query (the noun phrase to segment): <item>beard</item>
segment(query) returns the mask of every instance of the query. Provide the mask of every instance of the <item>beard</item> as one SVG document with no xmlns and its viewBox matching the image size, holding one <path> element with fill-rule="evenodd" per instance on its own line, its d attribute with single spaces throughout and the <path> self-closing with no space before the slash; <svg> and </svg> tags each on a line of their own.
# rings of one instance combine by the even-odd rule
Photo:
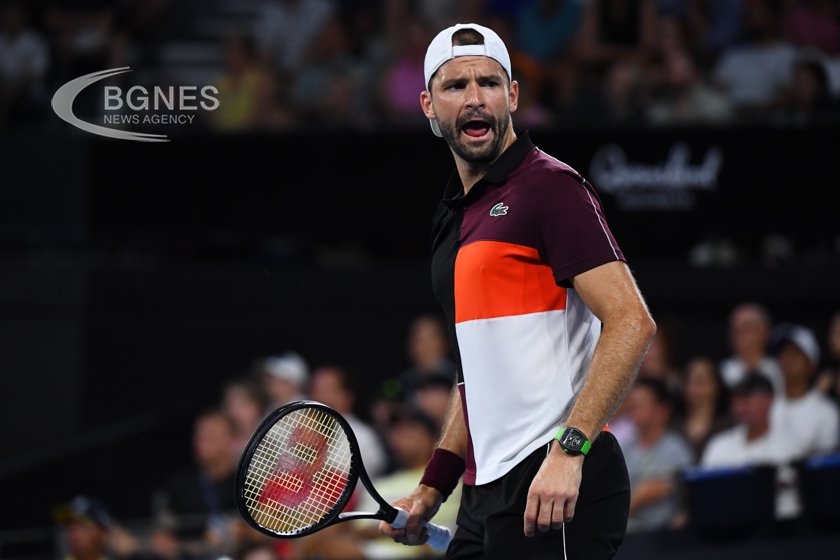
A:
<svg viewBox="0 0 840 560">
<path fill-rule="evenodd" d="M 463 160 L 475 164 L 486 165 L 495 161 L 501 152 L 502 146 L 510 125 L 510 111 L 506 112 L 504 118 L 500 119 L 488 114 L 484 114 L 479 111 L 471 111 L 460 116 L 452 126 L 448 126 L 438 120 L 443 138 L 454 152 Z M 469 146 L 462 141 L 461 136 L 462 127 L 468 122 L 475 119 L 480 119 L 487 123 L 493 132 L 492 141 L 482 146 Z"/>
</svg>

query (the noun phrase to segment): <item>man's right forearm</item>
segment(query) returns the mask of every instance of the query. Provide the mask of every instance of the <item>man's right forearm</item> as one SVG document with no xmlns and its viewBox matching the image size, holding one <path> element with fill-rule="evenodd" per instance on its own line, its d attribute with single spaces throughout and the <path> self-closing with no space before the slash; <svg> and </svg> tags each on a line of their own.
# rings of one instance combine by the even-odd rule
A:
<svg viewBox="0 0 840 560">
<path fill-rule="evenodd" d="M 434 452 L 426 466 L 417 491 L 424 492 L 430 489 L 434 490 L 436 496 L 445 501 L 458 484 L 465 469 L 465 459 L 467 447 L 467 432 L 459 389 L 455 387 L 450 398 L 447 416 L 442 430 L 442 434 Z"/>
<path fill-rule="evenodd" d="M 446 419 L 442 431 L 441 437 L 437 445 L 437 448 L 448 450 L 462 458 L 466 457 L 467 439 L 467 430 L 465 422 L 460 391 L 457 383 L 453 389 L 449 400 L 449 404 Z"/>
</svg>

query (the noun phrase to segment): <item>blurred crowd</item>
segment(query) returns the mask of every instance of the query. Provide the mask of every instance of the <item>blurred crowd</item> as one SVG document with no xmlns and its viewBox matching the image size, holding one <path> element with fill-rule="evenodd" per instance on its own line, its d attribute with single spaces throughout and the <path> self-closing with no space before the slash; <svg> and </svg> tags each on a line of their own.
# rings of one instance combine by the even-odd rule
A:
<svg viewBox="0 0 840 560">
<path fill-rule="evenodd" d="M 410 325 L 406 344 L 409 366 L 378 385 L 338 364 L 316 364 L 293 351 L 257 359 L 244 375 L 233 377 L 221 388 L 218 405 L 199 413 L 193 422 L 192 463 L 169 473 L 150 500 L 149 523 L 140 527 L 115 521 L 98 497 L 82 495 L 55 509 L 55 518 L 63 528 L 63 548 L 72 559 L 176 560 L 228 558 L 247 560 L 436 558 L 437 553 L 430 548 L 401 546 L 379 536 L 375 520 L 339 524 L 301 539 L 273 539 L 248 527 L 236 511 L 233 488 L 237 460 L 263 417 L 280 406 L 306 397 L 330 405 L 347 418 L 359 441 L 364 463 L 376 487 L 387 501 L 404 496 L 415 487 L 438 440 L 456 375 L 442 320 L 435 313 L 417 316 Z M 722 359 L 699 353 L 680 365 L 673 360 L 667 331 L 660 330 L 642 365 L 638 378 L 608 426 L 623 447 L 631 480 L 630 534 L 684 529 L 691 521 L 684 481 L 687 470 L 753 466 L 773 469 L 776 479 L 774 519 L 793 525 L 804 517 L 796 466 L 816 457 L 827 457 L 840 449 L 840 311 L 833 316 L 828 331 L 819 337 L 807 326 L 774 322 L 762 304 L 744 301 L 731 310 L 728 327 L 730 354 Z M 443 505 L 434 521 L 454 529 L 460 497 L 460 488 Z M 357 490 L 346 507 L 348 511 L 376 511 L 377 506 L 362 488 Z"/>
<path fill-rule="evenodd" d="M 412 128 L 426 124 L 417 101 L 423 86 L 423 56 L 432 36 L 451 23 L 471 21 L 491 26 L 503 37 L 511 53 L 515 78 L 522 84 L 516 123 L 521 128 L 748 124 L 756 123 L 787 127 L 840 124 L 840 0 L 473 0 L 452 3 L 441 0 L 122 0 L 4 1 L 0 13 L 0 129 L 45 124 L 51 94 L 67 80 L 98 70 L 126 66 L 138 69 L 147 83 L 169 83 L 202 79 L 218 88 L 220 105 L 203 124 L 220 131 Z"/>
</svg>

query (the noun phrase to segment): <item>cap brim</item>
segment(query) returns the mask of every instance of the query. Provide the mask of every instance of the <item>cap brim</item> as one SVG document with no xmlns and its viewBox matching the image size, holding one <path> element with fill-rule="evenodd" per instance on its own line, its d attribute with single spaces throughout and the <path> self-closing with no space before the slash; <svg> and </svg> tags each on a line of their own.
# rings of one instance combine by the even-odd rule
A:
<svg viewBox="0 0 840 560">
<path fill-rule="evenodd" d="M 443 136 L 437 119 L 429 119 L 430 126 L 434 134 L 438 137 L 442 137 Z"/>
</svg>

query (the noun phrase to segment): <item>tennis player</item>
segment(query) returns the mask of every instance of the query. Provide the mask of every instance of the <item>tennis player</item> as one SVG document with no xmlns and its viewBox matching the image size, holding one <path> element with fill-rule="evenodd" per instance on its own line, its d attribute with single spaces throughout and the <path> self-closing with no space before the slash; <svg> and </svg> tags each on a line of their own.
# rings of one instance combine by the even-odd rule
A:
<svg viewBox="0 0 840 560">
<path fill-rule="evenodd" d="M 455 535 L 446 555 L 452 559 L 564 558 L 593 560 L 613 557 L 625 534 L 631 492 L 624 457 L 614 437 L 603 428 L 631 384 L 656 328 L 605 217 L 599 198 L 591 184 L 572 168 L 537 148 L 526 133 L 515 133 L 510 114 L 516 110 L 519 92 L 505 45 L 493 30 L 474 24 L 458 24 L 439 33 L 429 45 L 425 59 L 426 88 L 419 100 L 435 134 L 445 139 L 453 155 L 457 172 L 451 176 L 435 217 L 432 235 L 433 288 L 445 314 L 459 367 L 459 383 L 452 395 L 444 432 L 416 490 L 394 504 L 410 511 L 409 524 L 401 530 L 382 523 L 379 530 L 404 544 L 422 544 L 428 536 L 420 521 L 430 519 L 462 478 L 464 485 Z"/>
</svg>

